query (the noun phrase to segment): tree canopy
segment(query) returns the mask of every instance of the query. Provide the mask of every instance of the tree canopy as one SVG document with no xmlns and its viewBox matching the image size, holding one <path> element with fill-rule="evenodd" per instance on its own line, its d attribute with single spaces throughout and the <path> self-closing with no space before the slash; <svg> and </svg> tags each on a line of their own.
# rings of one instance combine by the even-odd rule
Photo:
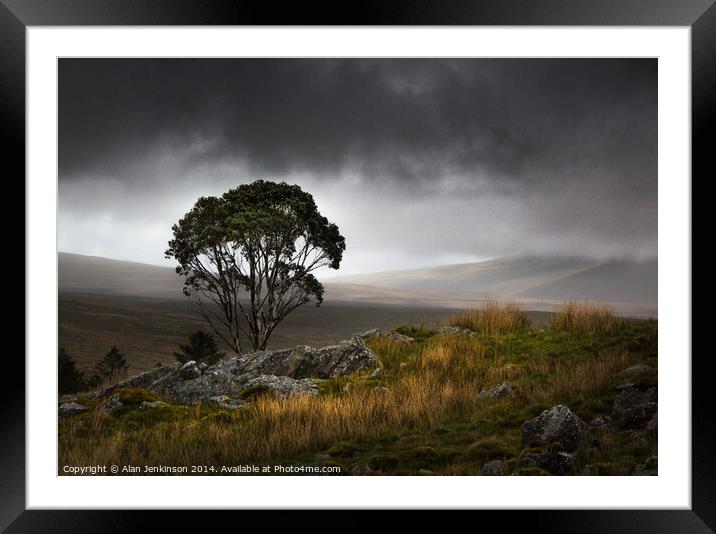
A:
<svg viewBox="0 0 716 534">
<path fill-rule="evenodd" d="M 274 329 L 291 311 L 311 301 L 319 305 L 323 301 L 324 288 L 312 273 L 322 267 L 339 268 L 346 243 L 337 226 L 321 215 L 312 196 L 296 185 L 259 180 L 230 190 L 220 197 L 200 197 L 190 211 L 172 228 L 173 236 L 165 255 L 178 261 L 176 272 L 184 277 L 184 293 L 220 337 L 238 352 L 242 351 L 241 339 L 246 338 L 253 350 L 264 350 Z"/>
</svg>

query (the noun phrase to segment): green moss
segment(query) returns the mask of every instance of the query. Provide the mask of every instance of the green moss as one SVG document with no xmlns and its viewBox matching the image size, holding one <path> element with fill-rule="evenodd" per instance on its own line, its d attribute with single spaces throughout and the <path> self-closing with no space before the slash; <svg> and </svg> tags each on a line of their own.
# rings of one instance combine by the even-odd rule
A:
<svg viewBox="0 0 716 534">
<path fill-rule="evenodd" d="M 113 394 L 119 395 L 119 399 L 123 404 L 138 405 L 144 402 L 152 402 L 157 400 L 157 396 L 146 389 L 140 388 L 121 388 L 114 391 Z"/>
<path fill-rule="evenodd" d="M 340 441 L 335 443 L 329 448 L 324 452 L 327 454 L 338 457 L 350 457 L 354 455 L 362 449 L 355 443 L 350 441 Z"/>
<path fill-rule="evenodd" d="M 153 426 L 157 424 L 175 421 L 188 420 L 191 416 L 191 411 L 188 407 L 171 405 L 165 405 L 143 410 L 135 410 L 122 414 L 118 419 L 118 424 L 129 428 Z"/>
<path fill-rule="evenodd" d="M 407 324 L 403 324 L 394 329 L 393 331 L 399 334 L 407 336 L 413 338 L 419 342 L 426 340 L 434 335 L 434 331 L 424 327 L 425 326 L 418 326 Z"/>
<path fill-rule="evenodd" d="M 504 437 L 491 436 L 472 443 L 465 452 L 465 457 L 472 460 L 482 463 L 496 459 L 502 459 L 515 453 L 514 449 L 507 444 Z"/>
<path fill-rule="evenodd" d="M 251 386 L 242 390 L 239 395 L 239 399 L 246 401 L 253 401 L 260 397 L 265 396 L 271 396 L 275 395 L 275 391 L 267 386 L 261 385 L 254 385 L 256 386 Z"/>
<path fill-rule="evenodd" d="M 438 450 L 431 446 L 418 446 L 404 452 L 403 456 L 411 462 L 422 464 L 429 464 L 437 461 L 441 459 L 441 455 Z"/>
</svg>

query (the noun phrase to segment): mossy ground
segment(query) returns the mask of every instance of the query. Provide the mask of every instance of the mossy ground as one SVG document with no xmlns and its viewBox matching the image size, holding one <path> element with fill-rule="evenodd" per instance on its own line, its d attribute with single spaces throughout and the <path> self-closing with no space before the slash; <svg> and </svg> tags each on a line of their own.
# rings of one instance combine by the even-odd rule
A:
<svg viewBox="0 0 716 534">
<path fill-rule="evenodd" d="M 625 378 L 619 372 L 640 362 L 658 368 L 656 321 L 618 320 L 607 329 L 596 331 L 524 325 L 505 331 L 442 335 L 421 327 L 402 326 L 396 330 L 417 340 L 410 345 L 380 338 L 368 342 L 384 366 L 378 377 L 365 373 L 318 382 L 320 396 L 280 400 L 266 395 L 245 395 L 252 402 L 244 409 L 225 411 L 203 405 L 193 407 L 169 406 L 139 411 L 140 401 L 157 399 L 146 391 L 123 391 L 124 406 L 109 416 L 99 416 L 96 403 L 83 399 L 91 409 L 85 414 L 60 421 L 60 465 L 100 463 L 129 464 L 140 462 L 180 465 L 253 463 L 260 465 L 324 463 L 341 467 L 341 475 L 478 475 L 483 464 L 496 458 L 511 466 L 522 453 L 520 433 L 522 423 L 554 405 L 563 403 L 587 423 L 596 417 L 609 417 L 616 392 L 615 386 L 628 381 L 645 385 L 656 384 L 656 374 Z M 628 475 L 649 457 L 657 454 L 657 436 L 645 430 L 621 430 L 611 427 L 601 430 L 589 428 L 583 444 L 575 453 L 574 475 L 582 473 L 586 465 L 594 466 L 591 472 L 601 475 Z M 509 398 L 476 400 L 478 390 L 507 381 L 516 388 L 517 394 Z M 519 475 L 542 475 L 549 474 L 537 468 L 523 468 Z"/>
</svg>

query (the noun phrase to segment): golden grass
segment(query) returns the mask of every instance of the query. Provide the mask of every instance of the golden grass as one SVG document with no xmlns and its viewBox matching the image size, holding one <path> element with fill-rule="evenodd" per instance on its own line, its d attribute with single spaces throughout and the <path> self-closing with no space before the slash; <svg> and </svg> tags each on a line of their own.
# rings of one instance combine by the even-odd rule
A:
<svg viewBox="0 0 716 534">
<path fill-rule="evenodd" d="M 608 304 L 585 301 L 570 301 L 557 310 L 552 318 L 551 325 L 552 329 L 580 333 L 608 333 L 618 324 L 618 320 L 614 314 L 613 310 Z"/>
<path fill-rule="evenodd" d="M 388 340 L 371 340 L 370 345 L 384 364 L 385 372 L 391 375 L 386 388 L 377 387 L 370 381 L 353 377 L 352 388 L 314 397 L 260 398 L 248 409 L 233 412 L 222 419 L 203 418 L 198 406 L 185 417 L 145 427 L 113 429 L 99 416 L 85 419 L 86 423 L 70 420 L 61 422 L 60 465 L 118 464 L 157 465 L 237 464 L 251 462 L 276 462 L 305 453 L 324 450 L 337 441 L 375 439 L 390 433 L 434 428 L 451 420 L 475 420 L 492 402 L 503 403 L 505 413 L 518 411 L 520 407 L 532 402 L 560 403 L 598 393 L 606 388 L 609 376 L 627 366 L 627 355 L 620 353 L 602 353 L 589 360 L 564 362 L 535 354 L 517 367 L 497 356 L 487 357 L 483 344 L 478 339 L 465 336 L 436 336 L 417 347 Z M 519 394 L 515 397 L 496 401 L 478 400 L 477 394 L 481 389 L 498 383 L 508 377 L 516 381 Z M 539 386 L 522 381 L 535 374 L 543 374 L 549 378 Z"/>
<path fill-rule="evenodd" d="M 485 302 L 481 308 L 468 310 L 454 315 L 448 319 L 447 324 L 490 335 L 512 332 L 529 327 L 530 323 L 528 316 L 523 312 L 521 303 L 514 301 L 501 301 L 490 299 Z"/>
</svg>

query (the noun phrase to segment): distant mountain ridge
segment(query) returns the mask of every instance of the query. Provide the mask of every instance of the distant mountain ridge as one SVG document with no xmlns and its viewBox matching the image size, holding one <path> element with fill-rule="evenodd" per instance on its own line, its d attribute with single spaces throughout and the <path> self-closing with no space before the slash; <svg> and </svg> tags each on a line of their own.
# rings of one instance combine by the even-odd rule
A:
<svg viewBox="0 0 716 534">
<path fill-rule="evenodd" d="M 543 257 L 508 257 L 481 262 L 338 277 L 322 280 L 326 290 L 326 298 L 344 302 L 408 305 L 417 304 L 444 307 L 467 307 L 487 296 L 512 297 L 536 303 L 576 299 L 583 299 L 634 304 L 656 310 L 658 271 L 656 259 L 641 262 L 621 260 L 603 261 L 575 258 Z M 76 254 L 58 253 L 58 281 L 59 291 L 161 298 L 182 298 L 182 281 L 173 268 Z"/>
<path fill-rule="evenodd" d="M 521 297 L 533 299 L 565 300 L 572 299 L 584 299 L 621 302 L 656 304 L 657 298 L 658 277 L 657 260 L 639 261 L 615 260 L 605 261 L 577 258 L 523 256 L 501 258 L 480 262 L 407 270 L 337 277 L 325 281 L 325 285 L 344 284 L 356 284 L 382 288 L 429 291 L 466 292 L 474 294 Z"/>
</svg>

